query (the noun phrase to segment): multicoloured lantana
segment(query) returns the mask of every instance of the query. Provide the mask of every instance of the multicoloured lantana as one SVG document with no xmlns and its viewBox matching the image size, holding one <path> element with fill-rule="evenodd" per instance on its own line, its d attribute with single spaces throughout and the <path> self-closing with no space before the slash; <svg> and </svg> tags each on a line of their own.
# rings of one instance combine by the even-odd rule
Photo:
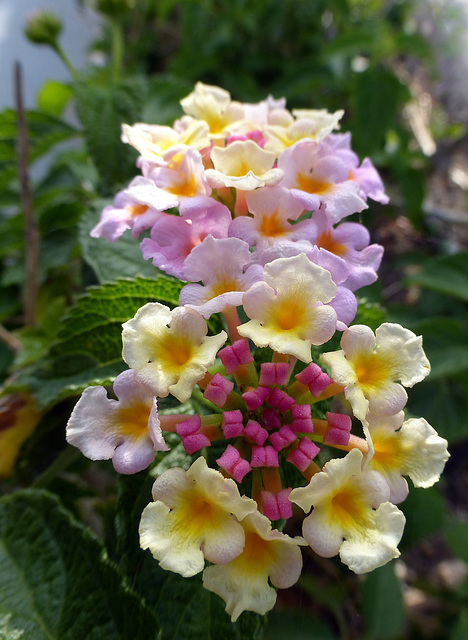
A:
<svg viewBox="0 0 468 640">
<path fill-rule="evenodd" d="M 234 622 L 245 609 L 264 614 L 274 606 L 277 588 L 288 588 L 296 582 L 302 570 L 301 547 L 308 544 L 321 557 L 338 555 L 356 573 L 368 572 L 398 556 L 405 518 L 397 506 L 408 494 L 407 476 L 420 488 L 436 483 L 448 457 L 447 444 L 423 418 L 405 418 L 406 390 L 431 372 L 420 338 L 398 324 L 384 323 L 374 331 L 362 324 L 353 324 L 357 308 L 356 290 L 375 281 L 384 249 L 372 243 L 364 225 L 345 219 L 368 208 L 368 199 L 389 202 L 378 173 L 368 158 L 361 162 L 351 148 L 350 134 L 335 132 L 344 113 L 321 110 L 288 111 L 284 99 L 248 104 L 232 101 L 228 91 L 200 84 L 180 103 L 185 114 L 170 127 L 142 124 L 123 126 L 123 141 L 138 149 L 140 174 L 105 208 L 91 235 L 115 242 L 128 229 L 136 240 L 144 230 L 149 231 L 141 243 L 143 257 L 168 274 L 183 281 L 177 307 L 150 301 L 122 326 L 123 359 L 130 368 L 115 379 L 113 400 L 101 386 L 87 388 L 73 411 L 67 430 L 67 439 L 91 459 L 111 459 L 118 473 L 134 473 L 150 466 L 177 439 L 190 459 L 187 469 L 175 466 L 161 473 L 154 482 L 153 499 L 143 511 L 139 539 L 163 568 L 187 577 L 203 571 L 203 586 L 222 597 Z M 289 530 L 290 517 L 305 512 L 301 536 Z M 184 405 L 179 410 L 165 400 L 170 395 Z M 342 332 L 339 350 L 336 333 Z"/>
</svg>

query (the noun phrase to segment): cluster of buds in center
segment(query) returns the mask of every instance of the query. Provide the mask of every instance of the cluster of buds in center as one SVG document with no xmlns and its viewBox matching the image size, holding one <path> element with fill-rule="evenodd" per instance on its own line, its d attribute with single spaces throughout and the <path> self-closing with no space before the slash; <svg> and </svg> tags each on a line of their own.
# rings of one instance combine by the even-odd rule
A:
<svg viewBox="0 0 468 640">
<path fill-rule="evenodd" d="M 169 450 L 164 433 L 176 433 L 192 462 L 190 469 L 172 468 L 158 476 L 153 487 L 153 500 L 143 511 L 140 528 L 141 547 L 148 548 L 163 568 L 188 576 L 203 571 L 203 585 L 223 598 L 233 621 L 246 609 L 263 614 L 274 606 L 277 588 L 293 586 L 302 571 L 301 546 L 307 545 L 324 558 L 337 555 L 356 573 L 368 572 L 396 557 L 405 519 L 397 506 L 408 494 L 407 476 L 416 486 L 427 487 L 437 481 L 448 457 L 447 444 L 423 418 L 405 420 L 406 389 L 423 380 L 431 369 L 418 336 L 397 324 L 384 323 L 374 332 L 366 325 L 353 325 L 357 304 L 354 291 L 376 279 L 383 248 L 369 244 L 369 234 L 363 225 L 341 219 L 367 208 L 367 197 L 383 203 L 387 201 L 378 173 L 367 158 L 360 166 L 347 135 L 333 133 L 343 112 L 308 111 L 288 112 L 283 101 L 267 100 L 256 105 L 234 103 L 223 89 L 199 84 L 181 103 L 186 115 L 170 127 L 144 125 L 124 126 L 124 139 L 139 150 L 141 174 L 104 211 L 92 234 L 115 241 L 128 228 L 135 238 L 145 229 L 152 229 L 141 245 L 144 258 L 151 258 L 155 266 L 186 282 L 180 292 L 179 306 L 171 309 L 161 303 L 148 303 L 122 326 L 123 358 L 129 368 L 116 378 L 113 389 L 116 399 L 110 399 L 101 386 L 86 388 L 67 425 L 67 439 L 91 459 L 111 459 L 118 473 L 134 473 L 150 467 L 156 452 Z M 282 532 L 282 525 L 300 509 L 305 513 L 301 535 L 293 538 Z M 172 395 L 184 405 L 180 412 L 160 410 L 158 400 Z M 336 332 L 342 332 L 340 350 L 327 346 Z M 209 336 L 209 321 L 225 328 Z"/>
</svg>

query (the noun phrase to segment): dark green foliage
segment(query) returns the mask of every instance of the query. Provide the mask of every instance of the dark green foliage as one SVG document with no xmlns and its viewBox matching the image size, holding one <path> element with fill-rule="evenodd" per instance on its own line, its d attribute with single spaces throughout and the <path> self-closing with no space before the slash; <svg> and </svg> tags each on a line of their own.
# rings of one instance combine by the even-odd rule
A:
<svg viewBox="0 0 468 640">
<path fill-rule="evenodd" d="M 145 95 L 146 85 L 143 80 L 134 79 L 121 82 L 117 84 L 102 85 L 83 80 L 76 82 L 75 93 L 77 112 L 84 129 L 84 133 L 89 154 L 100 175 L 100 191 L 106 195 L 111 193 L 113 187 L 129 179 L 134 171 L 134 165 L 136 158 L 136 154 L 120 141 L 122 123 L 128 123 L 132 124 L 140 119 Z"/>
<path fill-rule="evenodd" d="M 26 120 L 29 145 L 29 161 L 33 162 L 42 156 L 56 144 L 77 134 L 76 130 L 68 124 L 49 114 L 32 111 L 27 111 Z M 0 113 L 0 188 L 4 189 L 15 176 L 17 171 L 16 156 L 17 124 L 17 117 L 15 111 L 10 108 Z"/>
<path fill-rule="evenodd" d="M 114 564 L 110 562 L 100 541 L 66 512 L 55 496 L 45 491 L 28 490 L 0 499 L 0 615 L 8 614 L 8 627 L 23 633 L 28 640 L 123 640 L 134 639 L 157 640 L 158 626 L 154 617 L 128 585 L 123 575 Z"/>
<path fill-rule="evenodd" d="M 432 375 L 409 391 L 408 416 L 424 416 L 453 447 L 462 450 L 468 434 L 468 254 L 443 255 L 439 242 L 424 225 L 423 203 L 430 162 L 418 149 L 402 112 L 412 97 L 399 72 L 407 64 L 432 69 L 428 43 L 411 31 L 412 1 L 358 0 L 134 0 L 132 12 L 108 2 L 102 40 L 96 45 L 110 60 L 103 69 L 77 70 L 67 85 L 49 80 L 38 94 L 38 109 L 26 112 L 30 166 L 54 150 L 46 169 L 31 181 L 34 211 L 41 239 L 37 278 L 39 289 L 35 326 L 23 327 L 24 257 L 29 248 L 24 239 L 24 222 L 16 164 L 17 117 L 12 109 L 0 113 L 0 321 L 22 345 L 16 352 L 0 342 L 0 377 L 9 379 L 7 389 L 30 388 L 44 413 L 36 433 L 23 445 L 13 477 L 1 483 L 0 510 L 0 639 L 127 640 L 243 640 L 287 638 L 294 640 L 366 640 L 420 638 L 409 625 L 395 562 L 357 579 L 335 569 L 339 561 L 321 559 L 320 566 L 306 566 L 299 584 L 282 599 L 266 627 L 266 618 L 247 611 L 232 625 L 220 598 L 202 588 L 200 575 L 187 579 L 161 569 L 150 553 L 139 548 L 138 527 L 143 508 L 150 502 L 153 479 L 171 465 L 188 467 L 190 460 L 175 433 L 166 437 L 172 452 L 158 455 L 149 472 L 116 479 L 110 462 L 90 463 L 65 444 L 64 428 L 76 396 L 90 384 L 109 385 L 126 366 L 121 357 L 121 325 L 148 301 L 176 306 L 182 283 L 155 270 L 128 231 L 115 243 L 88 235 L 99 219 L 100 210 L 135 176 L 137 151 L 121 142 L 121 124 L 140 121 L 168 125 L 183 114 L 178 101 L 189 93 L 198 80 L 228 89 L 234 100 L 256 102 L 269 94 L 286 97 L 290 108 L 346 109 L 341 128 L 353 134 L 353 148 L 383 170 L 385 184 L 397 203 L 389 213 L 408 217 L 424 239 L 422 255 L 389 256 L 383 276 L 398 269 L 406 278 L 397 284 L 400 295 L 409 287 L 418 292 L 416 305 L 391 306 L 385 287 L 374 286 L 361 293 L 356 321 L 375 329 L 384 321 L 398 321 L 424 337 L 424 346 L 432 365 Z M 464 469 L 447 476 L 447 488 L 413 489 L 403 506 L 407 519 L 401 559 L 414 571 L 413 551 L 441 536 L 449 554 L 466 562 L 466 504 L 449 514 L 452 482 L 463 484 Z M 443 632 L 445 640 L 461 640 L 467 636 L 467 581 L 456 590 Z M 102 532 L 102 541 L 76 521 L 60 504 L 65 504 L 79 520 L 83 518 L 83 497 Z M 364 223 L 375 228 L 388 213 L 372 202 Z M 416 586 L 441 602 L 451 599 L 441 587 L 422 582 Z M 161 412 L 191 413 L 191 401 L 180 408 L 164 398 L 159 407 Z M 72 103 L 80 123 L 74 127 L 59 118 L 67 104 Z M 312 349 L 315 361 L 323 350 L 339 349 L 339 332 L 326 346 Z M 55 154 L 57 144 L 72 140 L 74 146 Z M 219 319 L 208 322 L 211 334 L 221 330 Z M 51 491 L 19 490 L 30 483 Z M 353 627 L 347 623 L 350 612 L 357 618 Z M 211 458 L 220 455 L 213 445 Z"/>
<path fill-rule="evenodd" d="M 126 368 L 121 356 L 122 346 L 121 337 L 122 323 L 133 317 L 139 308 L 149 302 L 156 301 L 171 306 L 177 306 L 178 296 L 182 283 L 168 276 L 161 275 L 154 279 L 141 278 L 131 279 L 124 279 L 91 288 L 78 301 L 65 317 L 57 331 L 56 339 L 43 359 L 25 371 L 16 384 L 28 384 L 42 407 L 47 407 L 65 397 L 79 393 L 86 387 L 95 384 L 109 384 L 115 376 Z"/>
</svg>

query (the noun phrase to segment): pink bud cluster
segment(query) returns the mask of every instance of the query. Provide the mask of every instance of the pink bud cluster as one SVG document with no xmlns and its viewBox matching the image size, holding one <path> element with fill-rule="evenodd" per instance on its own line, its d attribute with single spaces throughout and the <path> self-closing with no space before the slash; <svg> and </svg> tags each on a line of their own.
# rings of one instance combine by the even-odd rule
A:
<svg viewBox="0 0 468 640">
<path fill-rule="evenodd" d="M 266 362 L 260 364 L 260 373 L 257 384 L 246 385 L 242 367 L 253 363 L 253 358 L 247 340 L 240 339 L 220 350 L 217 354 L 225 368 L 225 375 L 216 372 L 206 384 L 203 394 L 204 399 L 223 411 L 219 429 L 212 431 L 210 439 L 199 415 L 194 415 L 179 422 L 175 427 L 176 433 L 181 436 L 183 446 L 189 455 L 208 447 L 215 441 L 224 440 L 227 445 L 223 453 L 216 461 L 219 469 L 240 484 L 251 471 L 256 470 L 261 474 L 255 479 L 256 490 L 252 493 L 257 502 L 259 510 L 271 520 L 286 519 L 292 516 L 292 503 L 287 499 L 292 487 L 284 486 L 280 471 L 281 463 L 293 464 L 307 480 L 317 471 L 317 465 L 313 461 L 320 449 L 317 443 L 347 447 L 350 439 L 351 419 L 348 415 L 327 412 L 325 420 L 318 420 L 318 431 L 314 430 L 311 404 L 299 402 L 299 398 L 306 390 L 317 403 L 323 395 L 327 398 L 327 389 L 336 392 L 333 381 L 318 365 L 311 363 L 295 376 L 295 383 L 289 384 L 291 365 L 287 362 Z M 234 391 L 236 381 L 239 390 Z"/>
</svg>

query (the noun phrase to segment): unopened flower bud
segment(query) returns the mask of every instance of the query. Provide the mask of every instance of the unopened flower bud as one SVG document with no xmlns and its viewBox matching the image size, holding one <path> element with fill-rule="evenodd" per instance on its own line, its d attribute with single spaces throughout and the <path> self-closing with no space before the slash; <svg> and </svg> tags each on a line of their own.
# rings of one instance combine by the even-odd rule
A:
<svg viewBox="0 0 468 640">
<path fill-rule="evenodd" d="M 62 29 L 62 24 L 58 17 L 51 11 L 47 11 L 43 10 L 30 14 L 27 19 L 27 26 L 25 27 L 24 34 L 31 43 L 49 45 L 55 48 L 57 45 L 57 41 Z"/>
</svg>

